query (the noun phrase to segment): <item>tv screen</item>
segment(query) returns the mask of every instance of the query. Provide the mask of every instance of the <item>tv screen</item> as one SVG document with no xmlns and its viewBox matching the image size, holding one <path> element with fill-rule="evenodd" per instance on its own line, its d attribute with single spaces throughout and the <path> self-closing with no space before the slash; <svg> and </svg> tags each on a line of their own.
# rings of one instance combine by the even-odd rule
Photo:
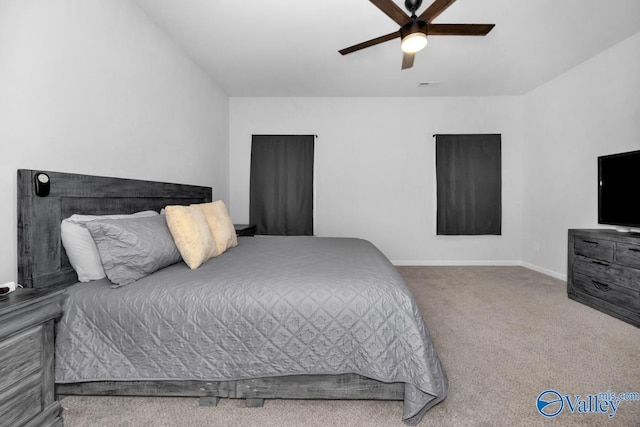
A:
<svg viewBox="0 0 640 427">
<path fill-rule="evenodd" d="M 598 200 L 598 223 L 626 227 L 640 228 L 640 150 L 636 151 L 603 156 L 598 157 L 598 179 L 599 183 Z"/>
</svg>

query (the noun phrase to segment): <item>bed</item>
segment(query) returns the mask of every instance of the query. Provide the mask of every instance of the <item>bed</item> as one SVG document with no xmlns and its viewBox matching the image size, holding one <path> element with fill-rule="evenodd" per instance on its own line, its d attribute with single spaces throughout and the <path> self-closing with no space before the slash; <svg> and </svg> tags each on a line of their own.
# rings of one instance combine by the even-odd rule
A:
<svg viewBox="0 0 640 427">
<path fill-rule="evenodd" d="M 18 222 L 19 280 L 25 287 L 65 287 L 64 313 L 56 328 L 56 393 L 61 395 L 195 396 L 204 405 L 215 405 L 220 398 L 245 398 L 248 406 L 260 406 L 264 399 L 375 399 L 404 401 L 403 421 L 410 425 L 418 424 L 427 411 L 446 397 L 447 379 L 414 298 L 396 269 L 374 245 L 362 239 L 270 236 L 240 237 L 238 245 L 193 270 L 180 261 L 126 286 L 114 288 L 107 278 L 79 284 L 60 240 L 60 222 L 73 214 L 104 214 L 131 213 L 149 209 L 159 211 L 167 205 L 185 205 L 212 202 L 212 189 L 205 187 L 45 171 L 50 180 L 50 193 L 43 197 L 35 195 L 35 176 L 42 171 L 18 170 Z"/>
</svg>

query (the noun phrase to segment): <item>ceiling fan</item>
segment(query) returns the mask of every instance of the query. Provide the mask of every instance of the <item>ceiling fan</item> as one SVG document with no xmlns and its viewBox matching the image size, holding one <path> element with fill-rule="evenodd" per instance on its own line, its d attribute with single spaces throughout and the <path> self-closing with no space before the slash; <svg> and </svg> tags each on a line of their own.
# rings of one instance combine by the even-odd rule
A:
<svg viewBox="0 0 640 427">
<path fill-rule="evenodd" d="M 435 24 L 431 22 L 457 0 L 436 0 L 420 15 L 416 17 L 416 12 L 422 4 L 422 0 L 405 0 L 405 6 L 412 16 L 409 16 L 391 0 L 369 0 L 383 12 L 401 26 L 399 30 L 355 45 L 338 51 L 344 55 L 397 38 L 402 38 L 401 47 L 403 52 L 402 69 L 407 69 L 413 67 L 415 53 L 424 48 L 427 43 L 427 35 L 484 36 L 492 30 L 495 24 Z"/>
</svg>

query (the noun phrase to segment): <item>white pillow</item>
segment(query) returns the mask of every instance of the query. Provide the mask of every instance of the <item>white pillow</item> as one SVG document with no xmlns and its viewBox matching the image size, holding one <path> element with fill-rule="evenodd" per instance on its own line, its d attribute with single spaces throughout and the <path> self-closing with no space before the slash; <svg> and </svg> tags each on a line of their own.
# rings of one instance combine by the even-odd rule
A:
<svg viewBox="0 0 640 427">
<path fill-rule="evenodd" d="M 63 220 L 61 224 L 61 236 L 62 242 L 70 262 L 77 274 L 79 282 L 87 282 L 104 278 L 106 276 L 97 247 L 92 237 L 84 223 L 99 219 L 116 219 L 136 217 L 148 217 L 159 215 L 156 211 L 149 210 L 126 215 L 105 215 L 101 216 L 93 215 L 81 215 L 75 214 L 70 217 Z"/>
</svg>

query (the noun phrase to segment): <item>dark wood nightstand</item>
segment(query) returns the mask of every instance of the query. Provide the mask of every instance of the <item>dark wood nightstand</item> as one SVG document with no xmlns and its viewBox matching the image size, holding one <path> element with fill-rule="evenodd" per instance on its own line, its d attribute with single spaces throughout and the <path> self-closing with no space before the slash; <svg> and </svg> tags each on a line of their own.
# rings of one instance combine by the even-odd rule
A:
<svg viewBox="0 0 640 427">
<path fill-rule="evenodd" d="M 256 229 L 256 225 L 254 224 L 234 224 L 237 236 L 254 236 L 255 234 Z"/>
<path fill-rule="evenodd" d="M 12 293 L 0 296 L 0 425 L 5 426 L 62 426 L 61 405 L 55 400 L 54 355 L 54 321 L 62 314 L 61 301 L 64 290 L 30 289 L 18 289 Z"/>
</svg>

